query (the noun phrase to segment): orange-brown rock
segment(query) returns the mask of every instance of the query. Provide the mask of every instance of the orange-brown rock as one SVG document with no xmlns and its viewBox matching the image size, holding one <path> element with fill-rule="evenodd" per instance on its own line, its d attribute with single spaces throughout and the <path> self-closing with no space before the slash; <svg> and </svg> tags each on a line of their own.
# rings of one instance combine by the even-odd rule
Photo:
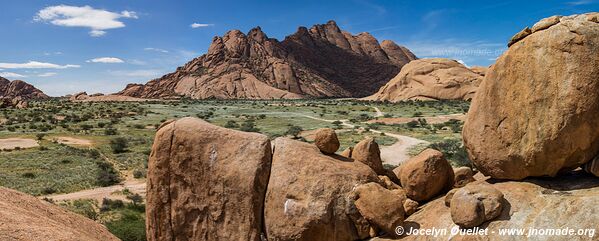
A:
<svg viewBox="0 0 599 241">
<path fill-rule="evenodd" d="M 323 153 L 328 154 L 332 154 L 336 152 L 339 148 L 340 144 L 334 129 L 328 128 L 321 128 L 316 131 L 315 136 L 315 144 Z"/>
<path fill-rule="evenodd" d="M 372 168 L 377 174 L 382 175 L 386 175 L 386 171 L 383 167 L 381 158 L 380 157 L 380 151 L 379 147 L 374 138 L 368 137 L 354 146 L 352 153 L 352 159 L 365 164 Z"/>
<path fill-rule="evenodd" d="M 349 147 L 345 149 L 340 155 L 347 158 L 351 158 L 352 153 L 353 151 L 353 147 Z"/>
<path fill-rule="evenodd" d="M 356 187 L 356 197 L 355 206 L 363 217 L 365 217 L 368 222 L 374 225 L 379 229 L 384 231 L 388 234 L 395 235 L 395 231 L 396 227 L 403 225 L 404 217 L 404 205 L 405 197 L 397 195 L 392 191 L 385 188 L 376 183 L 368 183 Z"/>
<path fill-rule="evenodd" d="M 409 198 L 404 201 L 403 206 L 405 212 L 405 216 L 409 216 L 416 212 L 417 209 L 419 205 L 419 203 Z"/>
<path fill-rule="evenodd" d="M 558 172 L 576 168 L 589 161 L 599 153 L 599 124 L 599 68 L 599 24 L 588 20 L 586 15 L 575 15 L 560 18 L 560 22 L 546 29 L 532 33 L 510 47 L 489 70 L 472 103 L 463 130 L 464 142 L 470 157 L 480 172 L 493 178 L 518 180 L 530 176 L 556 176 Z"/>
<path fill-rule="evenodd" d="M 402 188 L 406 191 L 407 197 L 418 202 L 423 201 L 427 201 L 441 193 L 442 191 L 447 190 L 453 186 L 454 182 L 453 170 L 441 152 L 431 149 L 427 149 L 417 155 L 411 158 L 393 171 L 400 179 Z"/>
<path fill-rule="evenodd" d="M 487 221 L 493 220 L 500 215 L 504 204 L 504 195 L 498 190 L 491 185 L 485 184 L 470 184 L 458 189 L 452 196 L 450 205 L 452 221 L 463 228 L 470 228 L 478 226 Z"/>
<path fill-rule="evenodd" d="M 241 132 L 218 127 L 196 118 L 184 118 L 161 126 L 156 135 L 149 161 L 147 187 L 146 231 L 148 240 L 243 240 L 260 241 L 263 229 L 263 206 L 272 158 L 270 143 L 267 137 L 261 134 Z"/>
<path fill-rule="evenodd" d="M 224 99 L 281 99 L 289 99 L 309 97 L 363 97 L 373 93 L 399 72 L 402 66 L 417 58 L 408 50 L 390 41 L 384 41 L 381 45 L 371 34 L 363 33 L 355 36 L 340 29 L 333 20 L 323 25 L 316 25 L 309 29 L 301 26 L 297 32 L 280 41 L 270 38 L 257 26 L 246 34 L 236 30 L 229 31 L 223 37 L 214 37 L 207 53 L 189 62 L 172 73 L 151 81 L 144 85 L 136 84 L 129 85 L 118 94 L 142 98 L 168 98 L 184 96 L 199 99 L 215 98 Z"/>
<path fill-rule="evenodd" d="M 19 97 L 26 100 L 29 99 L 44 99 L 49 97 L 40 90 L 36 88 L 32 85 L 20 80 L 11 81 L 7 79 L 0 77 L 0 99 L 7 98 L 9 99 Z"/>
<path fill-rule="evenodd" d="M 482 74 L 477 73 L 454 60 L 439 58 L 421 59 L 410 62 L 404 66 L 399 74 L 392 79 L 376 93 L 368 97 L 363 100 L 384 101 L 395 102 L 405 100 L 453 100 L 457 99 L 462 100 L 468 100 L 473 97 L 479 85 L 483 78 Z"/>
<path fill-rule="evenodd" d="M 344 241 L 364 239 L 369 236 L 370 226 L 353 205 L 355 198 L 352 194 L 355 187 L 361 184 L 379 181 L 375 172 L 363 163 L 342 157 L 322 154 L 318 148 L 311 144 L 284 138 L 277 138 L 274 142 L 274 152 L 270 179 L 266 196 L 264 213 L 266 233 L 269 240 L 326 241 L 335 240 Z"/>
<path fill-rule="evenodd" d="M 586 234 L 573 236 L 541 235 L 533 235 L 527 239 L 531 240 L 553 239 L 558 240 L 593 240 L 597 238 L 597 232 L 592 233 L 588 231 L 596 230 L 599 216 L 594 214 L 599 213 L 599 178 L 580 172 L 566 173 L 557 178 L 528 178 L 525 182 L 517 181 L 511 181 L 495 182 L 491 184 L 485 182 L 480 184 L 491 185 L 502 193 L 506 201 L 499 216 L 492 221 L 483 223 L 480 228 L 488 229 L 488 235 L 453 234 L 449 231 L 456 226 L 452 220 L 450 209 L 444 203 L 444 198 L 440 197 L 420 207 L 419 211 L 406 218 L 404 224 L 405 231 L 411 228 L 417 228 L 421 230 L 434 229 L 441 230 L 445 229 L 447 232 L 434 237 L 422 235 L 402 237 L 401 241 L 426 240 L 441 240 L 464 241 L 478 240 L 483 241 L 504 240 L 509 236 L 508 240 L 517 240 L 526 239 L 498 234 L 500 229 L 521 229 L 525 230 L 554 228 L 559 229 L 566 227 L 576 230 L 581 229 L 589 229 Z M 376 238 L 371 241 L 391 240 L 382 238 Z"/>
<path fill-rule="evenodd" d="M 454 173 L 454 187 L 462 187 L 469 183 L 476 181 L 473 177 L 474 174 L 471 168 L 467 167 L 458 167 L 460 168 L 455 168 L 453 169 Z"/>
<path fill-rule="evenodd" d="M 50 203 L 40 200 L 35 197 L 6 188 L 0 186 L 0 240 L 22 241 L 39 240 L 89 241 L 117 241 L 119 239 L 113 235 L 102 225 L 80 215 L 69 212 L 60 207 Z"/>
</svg>

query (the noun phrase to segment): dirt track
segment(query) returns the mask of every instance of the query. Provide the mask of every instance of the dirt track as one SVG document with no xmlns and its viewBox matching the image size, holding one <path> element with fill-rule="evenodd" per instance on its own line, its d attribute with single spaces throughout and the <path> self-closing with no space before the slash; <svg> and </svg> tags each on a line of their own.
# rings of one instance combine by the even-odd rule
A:
<svg viewBox="0 0 599 241">
<path fill-rule="evenodd" d="M 426 141 L 402 135 L 390 133 L 385 133 L 386 136 L 395 137 L 398 141 L 390 146 L 382 146 L 380 150 L 381 150 L 381 158 L 384 164 L 397 165 L 409 159 L 410 155 L 408 154 L 408 150 L 415 145 L 424 144 L 428 143 Z M 347 120 L 329 120 L 311 116 L 307 115 L 299 115 L 301 116 L 312 119 L 329 122 L 340 121 L 344 127 L 353 128 L 356 126 L 352 124 Z M 370 130 L 370 132 L 379 134 L 383 132 L 375 130 Z M 375 107 L 377 114 L 384 115 L 379 109 Z"/>
<path fill-rule="evenodd" d="M 145 197 L 146 189 L 146 185 L 145 180 L 140 180 L 134 179 L 125 181 L 125 183 L 117 185 L 112 186 L 95 188 L 72 193 L 51 195 L 47 196 L 43 196 L 39 198 L 47 197 L 55 201 L 61 201 L 83 199 L 94 199 L 99 201 L 97 202 L 101 202 L 103 198 L 117 199 L 124 200 L 127 198 L 124 195 L 117 193 L 127 188 L 130 192 L 139 194 Z"/>
</svg>

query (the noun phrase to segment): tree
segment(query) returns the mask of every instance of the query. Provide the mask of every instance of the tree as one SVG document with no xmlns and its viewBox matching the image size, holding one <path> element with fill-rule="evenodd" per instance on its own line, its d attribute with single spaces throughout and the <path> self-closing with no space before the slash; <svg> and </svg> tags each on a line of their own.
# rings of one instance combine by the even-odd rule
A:
<svg viewBox="0 0 599 241">
<path fill-rule="evenodd" d="M 133 205 L 137 205 L 142 203 L 143 201 L 143 197 L 140 195 L 136 193 L 134 194 L 127 195 L 127 199 L 131 200 L 133 204 Z"/>
<path fill-rule="evenodd" d="M 298 139 L 298 135 L 304 130 L 301 127 L 293 125 L 291 125 L 288 129 L 285 134 L 288 135 L 292 135 L 294 139 Z"/>
<path fill-rule="evenodd" d="M 233 120 L 229 120 L 229 122 L 228 120 L 224 127 L 227 128 L 239 128 L 239 124 Z"/>
<path fill-rule="evenodd" d="M 40 141 L 44 138 L 46 134 L 44 133 L 38 133 L 36 134 L 36 138 L 39 142 Z"/>
<path fill-rule="evenodd" d="M 123 137 L 119 137 L 112 139 L 110 142 L 110 146 L 113 152 L 113 153 L 117 154 L 126 152 L 129 144 L 127 139 Z"/>
</svg>

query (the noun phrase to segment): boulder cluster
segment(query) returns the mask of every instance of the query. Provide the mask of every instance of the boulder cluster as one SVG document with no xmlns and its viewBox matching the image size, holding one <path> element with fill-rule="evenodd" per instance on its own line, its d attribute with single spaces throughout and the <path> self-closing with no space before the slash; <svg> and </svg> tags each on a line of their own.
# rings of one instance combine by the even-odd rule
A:
<svg viewBox="0 0 599 241">
<path fill-rule="evenodd" d="M 149 160 L 147 196 L 147 226 L 148 240 L 262 240 L 354 240 L 374 237 L 384 234 L 395 237 L 395 229 L 404 224 L 404 219 L 417 211 L 420 203 L 424 203 L 454 187 L 454 171 L 440 152 L 429 149 L 394 170 L 383 169 L 378 145 L 374 139 L 368 138 L 349 148 L 341 155 L 334 154 L 339 150 L 339 141 L 333 129 L 318 129 L 314 144 L 283 138 L 275 139 L 272 146 L 268 138 L 261 134 L 241 132 L 216 126 L 195 118 L 184 118 L 161 125 L 158 131 Z"/>
<path fill-rule="evenodd" d="M 593 213 L 599 212 L 598 179 L 588 174 L 581 175 L 582 170 L 599 176 L 599 82 L 599 14 L 591 13 L 564 17 L 557 16 L 545 19 L 516 35 L 509 43 L 509 48 L 487 72 L 473 100 L 463 131 L 465 147 L 478 173 L 467 167 L 453 169 L 441 152 L 429 148 L 393 170 L 386 170 L 381 163 L 379 146 L 374 139 L 366 139 L 336 155 L 340 144 L 333 129 L 318 130 L 314 144 L 278 137 L 272 145 L 266 136 L 221 128 L 195 118 L 186 118 L 163 125 L 158 131 L 149 161 L 147 203 L 147 240 L 359 240 L 386 235 L 393 238 L 397 227 L 438 228 L 452 229 L 456 225 L 463 229 L 478 227 L 507 228 L 567 227 L 595 228 L 598 221 Z M 451 235 L 440 239 L 473 240 Z M 554 177 L 560 174 L 560 179 L 533 178 L 543 176 Z M 489 234 L 489 240 L 499 239 L 496 234 Z M 579 172 L 568 172 L 579 167 Z"/>
</svg>

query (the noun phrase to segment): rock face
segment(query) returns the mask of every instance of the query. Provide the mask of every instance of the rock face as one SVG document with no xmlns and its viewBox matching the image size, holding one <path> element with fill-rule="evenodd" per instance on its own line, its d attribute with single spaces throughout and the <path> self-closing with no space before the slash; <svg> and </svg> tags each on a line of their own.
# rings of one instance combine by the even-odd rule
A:
<svg viewBox="0 0 599 241">
<path fill-rule="evenodd" d="M 599 212 L 599 178 L 578 172 L 573 173 L 567 173 L 556 178 L 528 178 L 525 182 L 511 181 L 500 182 L 489 184 L 504 194 L 505 204 L 501 213 L 495 220 L 481 224 L 480 228 L 488 228 L 488 235 L 452 235 L 450 231 L 455 225 L 451 217 L 450 208 L 445 206 L 443 198 L 436 199 L 421 207 L 419 211 L 408 217 L 405 221 L 404 229 L 417 228 L 423 230 L 435 228 L 439 230 L 444 229 L 448 230 L 446 234 L 433 238 L 425 236 L 407 236 L 400 240 L 453 240 L 457 241 L 474 240 L 490 241 L 495 240 L 506 240 L 506 235 L 500 236 L 498 230 L 510 228 L 527 230 L 534 229 L 554 228 L 591 229 L 596 230 L 599 220 L 599 216 L 595 215 Z M 550 236 L 536 235 L 529 238 L 520 238 L 516 236 L 510 236 L 509 240 L 596 240 L 597 234 L 595 230 L 593 238 L 588 233 L 578 236 Z M 387 239 L 373 239 L 373 241 L 379 241 Z"/>
<path fill-rule="evenodd" d="M 464 142 L 471 160 L 482 173 L 496 178 L 518 180 L 530 176 L 554 176 L 562 170 L 574 169 L 591 160 L 599 153 L 599 111 L 599 67 L 599 23 L 588 20 L 592 14 L 561 17 L 558 23 L 528 35 L 513 44 L 497 61 L 489 70 L 472 103 L 463 131 Z"/>
<path fill-rule="evenodd" d="M 404 209 L 403 204 L 406 198 L 396 194 L 392 191 L 385 188 L 376 183 L 369 183 L 358 186 L 356 189 L 357 198 L 355 202 L 356 207 L 362 216 L 365 217 L 367 221 L 388 234 L 395 235 L 395 228 L 403 224 L 404 218 Z"/>
<path fill-rule="evenodd" d="M 35 240 L 53 240 L 76 241 L 82 240 L 89 241 L 120 240 L 114 236 L 102 225 L 82 216 L 67 211 L 57 206 L 38 199 L 32 196 L 2 187 L 0 187 L 0 221 L 0 240 L 20 240 L 24 241 Z"/>
<path fill-rule="evenodd" d="M 457 99 L 462 100 L 471 100 L 484 76 L 479 69 L 475 72 L 454 60 L 439 58 L 432 59 L 421 59 L 413 61 L 407 64 L 402 68 L 400 73 L 392 79 L 376 93 L 363 99 L 367 100 L 395 102 L 405 100 L 453 100 Z"/>
<path fill-rule="evenodd" d="M 473 177 L 473 170 L 468 167 L 460 167 L 454 169 L 454 187 L 462 187 L 471 182 L 476 181 Z"/>
<path fill-rule="evenodd" d="M 413 157 L 395 169 L 394 172 L 401 181 L 401 185 L 406 192 L 407 197 L 416 201 L 427 201 L 439 194 L 444 190 L 447 190 L 453 186 L 454 179 L 453 170 L 441 152 L 431 149 L 427 149 L 414 157 Z"/>
<path fill-rule="evenodd" d="M 355 161 L 361 162 L 367 165 L 373 169 L 377 174 L 382 175 L 386 175 L 386 171 L 383 167 L 381 158 L 380 157 L 380 151 L 379 147 L 374 138 L 369 137 L 357 143 L 353 150 L 351 156 Z"/>
<path fill-rule="evenodd" d="M 315 144 L 323 153 L 328 154 L 332 154 L 336 152 L 339 148 L 340 144 L 334 129 L 328 128 L 323 128 L 318 130 L 317 130 L 315 134 Z"/>
<path fill-rule="evenodd" d="M 184 96 L 196 99 L 205 99 L 209 98 L 230 99 L 240 98 L 247 99 L 294 98 L 313 97 L 363 97 L 373 93 L 399 72 L 402 66 L 417 58 L 407 49 L 387 40 L 379 44 L 377 40 L 367 32 L 354 36 L 340 29 L 333 20 L 323 25 L 316 25 L 309 29 L 301 26 L 297 32 L 280 41 L 270 38 L 258 27 L 245 34 L 237 30 L 230 31 L 221 37 L 215 37 L 206 54 L 199 57 L 180 67 L 174 72 L 144 84 L 131 84 L 118 94 L 142 98 L 176 98 Z"/>
<path fill-rule="evenodd" d="M 478 226 L 487 221 L 493 220 L 500 215 L 504 204 L 504 195 L 498 190 L 491 185 L 471 184 L 457 190 L 452 196 L 450 205 L 452 221 L 463 228 L 470 228 Z"/>
<path fill-rule="evenodd" d="M 215 126 L 195 118 L 185 118 L 163 125 L 157 132 L 150 157 L 148 170 L 147 193 L 146 229 L 148 240 L 248 240 L 259 241 L 263 227 L 263 206 L 271 163 L 271 149 L 269 139 L 262 134 L 240 132 Z"/>
<path fill-rule="evenodd" d="M 370 225 L 360 214 L 353 204 L 352 192 L 356 186 L 366 183 L 379 181 L 377 175 L 367 166 L 362 163 L 338 156 L 323 155 L 317 147 L 311 144 L 292 140 L 285 138 L 277 138 L 274 143 L 274 153 L 270 178 L 266 196 L 264 213 L 266 233 L 269 240 L 325 241 L 334 240 L 344 241 L 363 239 L 369 236 Z"/>
<path fill-rule="evenodd" d="M 19 80 L 10 81 L 4 78 L 0 77 L 0 98 L 14 98 L 19 97 L 26 100 L 29 99 L 44 99 L 49 97 L 42 92 L 42 91 L 27 83 L 23 81 Z"/>
<path fill-rule="evenodd" d="M 587 163 L 583 166 L 583 169 L 587 172 L 596 176 L 599 177 L 599 158 L 597 157 L 596 156 L 593 160 Z"/>
</svg>

